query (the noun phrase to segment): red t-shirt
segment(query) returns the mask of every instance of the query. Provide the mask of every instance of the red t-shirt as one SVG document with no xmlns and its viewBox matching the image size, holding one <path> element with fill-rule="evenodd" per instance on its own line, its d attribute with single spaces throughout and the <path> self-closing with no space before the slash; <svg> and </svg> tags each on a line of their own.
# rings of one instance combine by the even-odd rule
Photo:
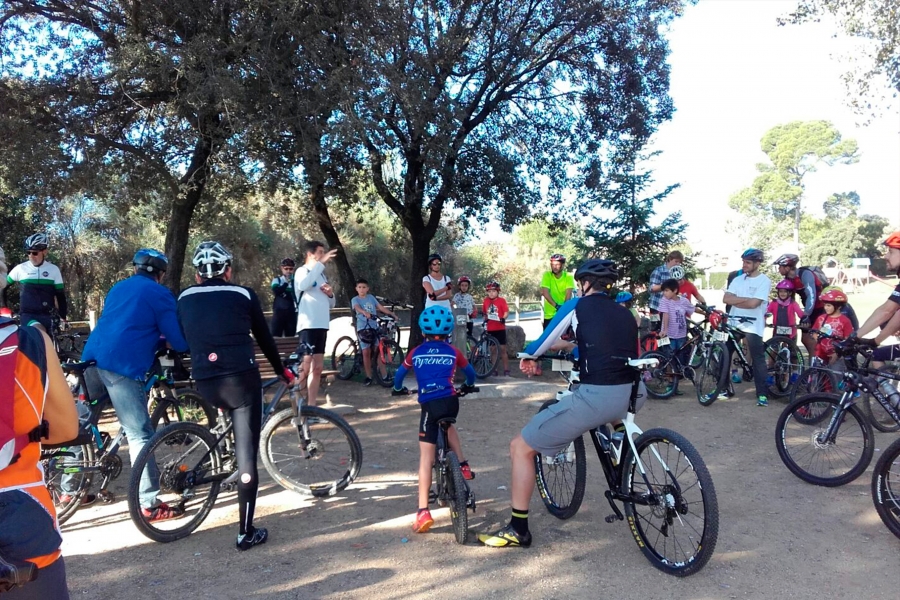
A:
<svg viewBox="0 0 900 600">
<path fill-rule="evenodd" d="M 826 325 L 830 326 L 832 335 L 842 338 L 848 337 L 853 330 L 853 326 L 848 318 L 839 312 L 832 316 L 824 314 L 817 318 L 813 328 L 819 330 L 823 329 Z M 820 338 L 815 349 L 815 355 L 823 360 L 827 360 L 834 354 L 833 339 L 828 339 Z"/>
<path fill-rule="evenodd" d="M 487 332 L 505 330 L 505 324 L 499 322 L 500 317 L 504 319 L 508 316 L 509 309 L 507 303 L 501 296 L 494 299 L 485 298 L 483 305 L 483 314 L 487 320 Z"/>
<path fill-rule="evenodd" d="M 679 286 L 679 294 L 685 296 L 689 300 L 693 299 L 697 299 L 699 295 L 696 286 L 691 282 L 685 279 L 680 281 Z"/>
</svg>

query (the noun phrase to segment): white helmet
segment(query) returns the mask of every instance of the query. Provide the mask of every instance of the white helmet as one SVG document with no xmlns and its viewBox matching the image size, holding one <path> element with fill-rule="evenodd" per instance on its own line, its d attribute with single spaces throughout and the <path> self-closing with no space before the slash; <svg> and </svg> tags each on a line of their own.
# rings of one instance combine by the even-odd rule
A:
<svg viewBox="0 0 900 600">
<path fill-rule="evenodd" d="M 193 267 L 196 267 L 201 277 L 209 279 L 223 274 L 232 262 L 233 256 L 224 246 L 217 242 L 213 241 L 204 241 L 197 248 L 194 253 L 192 260 Z"/>
<path fill-rule="evenodd" d="M 26 250 L 43 250 L 48 248 L 49 242 L 48 236 L 44 233 L 36 233 L 26 238 L 25 245 Z"/>
<path fill-rule="evenodd" d="M 679 265 L 675 265 L 669 269 L 670 277 L 674 279 L 679 280 L 684 279 L 685 275 L 685 272 L 683 267 Z"/>
</svg>

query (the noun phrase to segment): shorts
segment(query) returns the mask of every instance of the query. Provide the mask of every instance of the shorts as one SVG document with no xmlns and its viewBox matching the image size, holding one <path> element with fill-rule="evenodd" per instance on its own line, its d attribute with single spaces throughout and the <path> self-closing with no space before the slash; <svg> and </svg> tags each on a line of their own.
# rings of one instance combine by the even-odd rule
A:
<svg viewBox="0 0 900 600">
<path fill-rule="evenodd" d="M 499 345 L 503 346 L 507 344 L 507 333 L 505 329 L 501 330 L 493 331 L 487 331 L 488 335 L 489 335 L 495 338 L 499 344 Z"/>
<path fill-rule="evenodd" d="M 598 385 L 580 384 L 574 391 L 573 395 L 555 404 L 551 405 L 533 417 L 521 432 L 522 437 L 531 448 L 543 454 L 552 454 L 565 446 L 589 430 L 625 417 L 629 405 L 632 383 L 613 385 Z M 641 382 L 635 409 L 639 411 L 647 397 L 646 389 Z"/>
<path fill-rule="evenodd" d="M 456 395 L 447 397 L 435 399 L 421 405 L 421 411 L 418 437 L 420 442 L 432 444 L 436 444 L 438 431 L 438 420 L 445 418 L 451 418 L 455 419 L 458 415 L 459 409 L 459 401 Z"/>
<path fill-rule="evenodd" d="M 872 360 L 880 362 L 893 361 L 900 361 L 900 345 L 892 345 L 890 346 L 882 346 L 875 349 L 872 356 Z"/>
<path fill-rule="evenodd" d="M 298 354 L 305 356 L 308 355 L 317 355 L 325 353 L 325 347 L 328 329 L 303 329 L 299 335 L 299 340 Z"/>
</svg>

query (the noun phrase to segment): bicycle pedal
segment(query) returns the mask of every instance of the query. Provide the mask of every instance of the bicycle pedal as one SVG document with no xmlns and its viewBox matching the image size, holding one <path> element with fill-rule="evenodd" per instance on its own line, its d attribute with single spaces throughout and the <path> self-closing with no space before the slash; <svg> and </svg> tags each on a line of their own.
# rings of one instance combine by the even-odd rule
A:
<svg viewBox="0 0 900 600">
<path fill-rule="evenodd" d="M 103 503 L 108 504 L 113 503 L 115 499 L 115 494 L 107 490 L 100 490 L 97 495 Z"/>
<path fill-rule="evenodd" d="M 605 517 L 605 519 L 606 523 L 610 523 L 610 524 L 620 520 L 624 520 L 624 517 L 620 515 L 616 514 L 612 514 Z"/>
</svg>

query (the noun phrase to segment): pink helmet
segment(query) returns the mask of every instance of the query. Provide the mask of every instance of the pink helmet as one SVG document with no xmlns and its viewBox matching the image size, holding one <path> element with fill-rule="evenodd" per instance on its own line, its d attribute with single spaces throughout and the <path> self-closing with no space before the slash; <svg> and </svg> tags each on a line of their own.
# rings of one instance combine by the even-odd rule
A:
<svg viewBox="0 0 900 600">
<path fill-rule="evenodd" d="M 776 290 L 784 289 L 794 293 L 795 289 L 795 286 L 792 280 L 788 279 L 784 279 L 776 285 Z"/>
</svg>

